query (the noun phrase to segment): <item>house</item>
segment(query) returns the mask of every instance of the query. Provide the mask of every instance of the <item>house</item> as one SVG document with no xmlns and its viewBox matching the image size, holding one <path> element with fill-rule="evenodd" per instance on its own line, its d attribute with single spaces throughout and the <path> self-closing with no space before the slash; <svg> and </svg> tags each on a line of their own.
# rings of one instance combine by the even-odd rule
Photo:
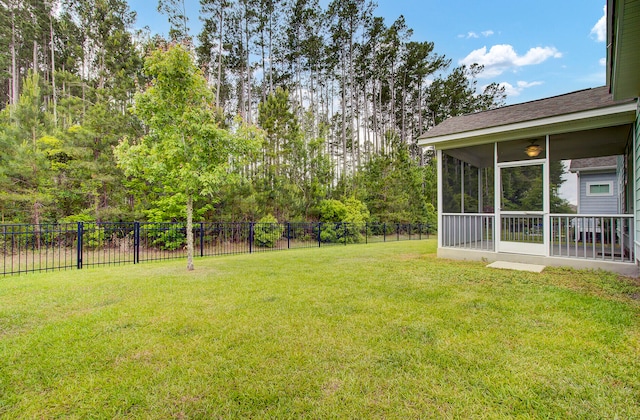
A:
<svg viewBox="0 0 640 420">
<path fill-rule="evenodd" d="M 578 203 L 576 211 L 580 214 L 618 214 L 624 209 L 623 194 L 624 189 L 623 178 L 618 176 L 618 166 L 621 166 L 623 162 L 623 156 L 608 156 L 603 157 L 580 159 L 573 159 L 569 167 L 569 171 L 576 174 L 578 179 L 577 192 Z"/>
<path fill-rule="evenodd" d="M 618 168 L 621 168 L 620 174 L 624 174 L 622 170 L 623 156 L 608 156 L 595 158 L 573 159 L 569 167 L 569 171 L 577 175 L 577 197 L 578 201 L 577 212 L 582 217 L 576 217 L 574 225 L 576 240 L 581 241 L 598 242 L 607 239 L 597 236 L 602 234 L 602 228 L 598 225 L 589 224 L 591 219 L 581 222 L 584 215 L 594 214 L 599 215 L 620 214 L 624 208 L 624 193 L 623 177 L 618 175 Z"/>
<path fill-rule="evenodd" d="M 640 8 L 640 1 L 608 0 L 607 5 L 608 25 L 607 78 L 608 85 L 487 111 L 450 118 L 421 136 L 418 144 L 435 148 L 438 170 L 438 257 L 494 261 L 500 260 L 582 268 L 599 268 L 637 276 L 640 245 L 640 113 L 638 102 L 640 94 Z M 598 159 L 617 155 L 615 193 L 618 206 L 616 215 L 606 211 L 579 215 L 563 213 L 555 207 L 556 187 L 553 182 L 554 169 L 565 160 Z M 597 227 L 599 235 L 577 235 L 575 231 L 587 226 Z M 605 187 L 593 187 L 596 193 L 605 191 Z"/>
</svg>

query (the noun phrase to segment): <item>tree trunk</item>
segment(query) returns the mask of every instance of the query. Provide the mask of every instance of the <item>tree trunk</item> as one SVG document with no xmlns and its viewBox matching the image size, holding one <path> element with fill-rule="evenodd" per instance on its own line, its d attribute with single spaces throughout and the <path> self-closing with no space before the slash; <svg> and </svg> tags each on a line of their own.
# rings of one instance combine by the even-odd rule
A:
<svg viewBox="0 0 640 420">
<path fill-rule="evenodd" d="M 273 93 L 274 89 L 273 84 L 273 11 L 269 18 L 269 94 Z"/>
<path fill-rule="evenodd" d="M 266 102 L 266 82 L 265 71 L 266 65 L 265 52 L 264 31 L 264 27 L 263 29 L 262 27 L 260 35 L 261 39 L 260 45 L 261 43 L 261 62 L 263 74 L 261 83 L 262 97 L 262 102 Z"/>
<path fill-rule="evenodd" d="M 223 7 L 221 4 L 220 11 L 219 31 L 218 60 L 217 78 L 216 93 L 216 99 L 215 97 L 217 107 L 221 107 L 220 94 L 221 87 L 222 69 L 222 61 L 223 35 L 224 35 L 223 31 L 224 17 Z"/>
<path fill-rule="evenodd" d="M 55 66 L 54 43 L 54 36 L 52 22 L 52 15 L 49 16 L 50 30 L 51 54 L 51 71 L 52 91 L 53 109 L 53 113 L 54 127 L 57 127 L 57 97 L 55 79 Z"/>
<path fill-rule="evenodd" d="M 186 214 L 186 228 L 187 250 L 187 271 L 193 271 L 194 269 L 193 256 L 194 258 L 194 247 L 193 224 L 193 197 L 191 193 L 187 193 Z"/>
<path fill-rule="evenodd" d="M 352 130 L 351 139 L 351 150 L 352 174 L 355 175 L 359 169 L 360 159 L 359 149 L 360 145 L 359 109 L 357 97 L 357 88 L 355 87 L 354 78 L 353 53 L 354 33 L 356 29 L 353 26 L 353 20 L 351 20 L 350 36 L 349 43 L 349 108 L 353 114 L 355 111 L 355 122 L 353 115 L 350 115 L 349 124 Z"/>
<path fill-rule="evenodd" d="M 34 40 L 33 43 L 33 61 L 32 66 L 34 73 L 37 73 L 39 69 L 38 68 L 38 44 L 36 40 Z"/>
<path fill-rule="evenodd" d="M 341 176 L 346 176 L 347 172 L 347 143 L 346 136 L 347 138 L 346 125 L 346 81 L 345 68 L 346 64 L 345 62 L 346 58 L 345 58 L 344 49 L 342 53 L 341 72 L 341 101 L 342 135 L 341 135 L 343 159 L 342 164 L 342 172 Z"/>
<path fill-rule="evenodd" d="M 403 143 L 406 143 L 406 103 L 405 99 L 406 95 L 406 73 L 403 77 L 403 82 L 401 94 L 401 139 Z"/>
<path fill-rule="evenodd" d="M 12 76 L 11 103 L 14 105 L 18 103 L 19 97 L 19 85 L 17 63 L 16 40 L 15 15 L 14 4 L 11 7 L 11 20 L 12 30 L 11 53 L 11 59 L 12 63 L 11 72 Z"/>
<path fill-rule="evenodd" d="M 377 105 L 377 94 L 376 90 L 377 82 L 374 78 L 372 85 L 372 101 L 373 105 L 372 112 L 373 113 L 372 118 L 374 145 L 373 150 L 374 154 L 379 152 L 378 136 L 378 127 L 377 114 L 378 110 Z"/>
<path fill-rule="evenodd" d="M 251 73 L 250 50 L 250 42 L 249 21 L 249 17 L 245 8 L 245 24 L 246 46 L 246 55 L 247 77 L 247 122 L 250 123 L 252 122 L 252 82 Z"/>
</svg>

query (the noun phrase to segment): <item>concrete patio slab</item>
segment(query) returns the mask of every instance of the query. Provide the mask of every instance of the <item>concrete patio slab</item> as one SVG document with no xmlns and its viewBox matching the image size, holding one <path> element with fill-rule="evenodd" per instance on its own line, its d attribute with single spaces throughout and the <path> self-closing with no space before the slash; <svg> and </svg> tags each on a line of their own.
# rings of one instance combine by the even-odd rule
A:
<svg viewBox="0 0 640 420">
<path fill-rule="evenodd" d="M 486 266 L 490 268 L 506 269 L 522 271 L 526 271 L 539 273 L 543 271 L 545 267 L 544 265 L 518 263 L 505 261 L 496 261 Z"/>
</svg>

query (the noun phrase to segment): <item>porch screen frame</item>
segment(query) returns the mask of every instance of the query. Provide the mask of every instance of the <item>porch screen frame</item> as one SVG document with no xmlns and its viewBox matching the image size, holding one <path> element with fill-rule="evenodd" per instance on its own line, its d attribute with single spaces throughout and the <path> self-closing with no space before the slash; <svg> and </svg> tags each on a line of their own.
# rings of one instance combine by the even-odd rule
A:
<svg viewBox="0 0 640 420">
<path fill-rule="evenodd" d="M 494 209 L 496 233 L 495 236 L 495 248 L 497 252 L 527 254 L 541 256 L 549 256 L 550 218 L 550 174 L 549 161 L 550 157 L 549 148 L 550 144 L 549 135 L 545 135 L 545 140 L 547 153 L 544 158 L 505 162 L 498 162 L 498 143 L 494 142 L 494 192 Z M 542 212 L 524 211 L 502 211 L 502 168 L 533 166 L 542 165 L 543 201 L 543 208 Z M 525 216 L 534 214 L 542 216 L 543 222 L 543 227 L 542 232 L 543 240 L 543 244 L 521 243 L 501 240 L 502 214 L 517 215 Z"/>
</svg>

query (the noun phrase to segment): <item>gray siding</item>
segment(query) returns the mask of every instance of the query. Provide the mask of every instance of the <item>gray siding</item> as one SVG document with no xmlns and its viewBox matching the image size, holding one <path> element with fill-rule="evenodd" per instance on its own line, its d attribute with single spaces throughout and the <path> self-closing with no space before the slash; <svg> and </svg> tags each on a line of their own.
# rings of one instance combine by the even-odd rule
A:
<svg viewBox="0 0 640 420">
<path fill-rule="evenodd" d="M 618 181 L 616 173 L 605 173 L 591 174 L 582 172 L 580 175 L 580 190 L 579 207 L 578 212 L 582 214 L 615 214 L 619 213 L 618 204 L 619 200 L 618 193 Z M 587 184 L 592 183 L 606 183 L 609 182 L 612 184 L 613 194 L 605 196 L 591 196 L 587 195 Z"/>
</svg>

